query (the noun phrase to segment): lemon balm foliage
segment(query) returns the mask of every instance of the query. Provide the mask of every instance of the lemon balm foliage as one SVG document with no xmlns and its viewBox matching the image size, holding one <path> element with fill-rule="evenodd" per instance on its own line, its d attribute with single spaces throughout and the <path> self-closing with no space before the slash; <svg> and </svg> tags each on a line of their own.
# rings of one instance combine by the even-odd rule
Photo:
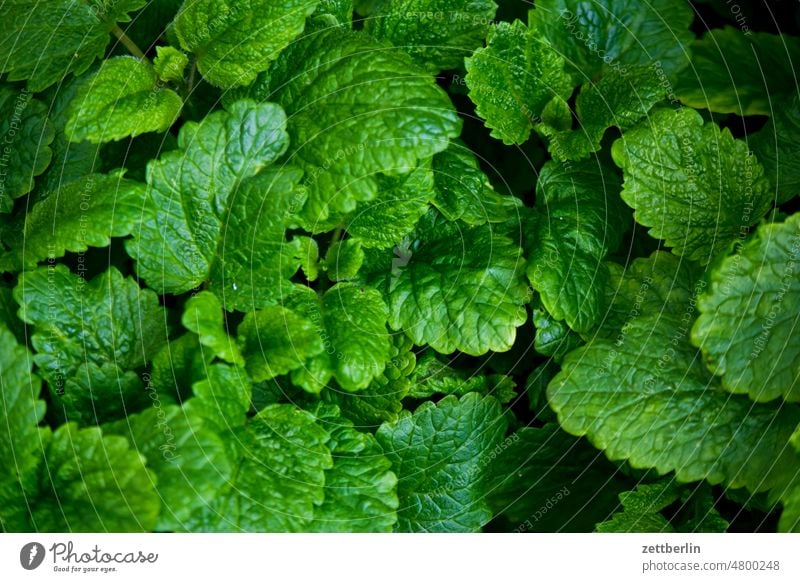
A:
<svg viewBox="0 0 800 582">
<path fill-rule="evenodd" d="M 604 0 L 345 0 L 10 1 L 0 6 L 0 336 L 0 531 L 151 532 L 800 531 L 800 220 L 798 213 L 800 98 L 794 80 L 800 37 L 753 13 L 750 22 L 712 2 Z M 794 22 L 794 6 L 782 4 L 783 22 Z"/>
</svg>

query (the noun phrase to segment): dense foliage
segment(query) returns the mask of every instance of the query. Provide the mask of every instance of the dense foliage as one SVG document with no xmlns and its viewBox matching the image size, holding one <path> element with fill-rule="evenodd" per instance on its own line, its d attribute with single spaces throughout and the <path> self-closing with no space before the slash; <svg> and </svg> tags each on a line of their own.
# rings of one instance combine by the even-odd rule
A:
<svg viewBox="0 0 800 582">
<path fill-rule="evenodd" d="M 800 530 L 800 218 L 794 198 L 800 187 L 800 105 L 794 65 L 800 60 L 800 38 L 776 28 L 779 15 L 791 26 L 793 5 L 775 13 L 722 1 L 540 0 L 535 2 L 478 0 L 0 0 L 0 531 L 383 532 Z"/>
</svg>

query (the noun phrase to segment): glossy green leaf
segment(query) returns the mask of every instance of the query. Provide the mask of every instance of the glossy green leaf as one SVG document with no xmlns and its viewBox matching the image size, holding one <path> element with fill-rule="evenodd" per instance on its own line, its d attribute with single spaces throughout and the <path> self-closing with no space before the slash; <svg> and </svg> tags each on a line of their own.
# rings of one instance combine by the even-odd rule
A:
<svg viewBox="0 0 800 582">
<path fill-rule="evenodd" d="M 492 136 L 508 144 L 520 144 L 528 140 L 532 128 L 539 120 L 546 105 L 554 98 L 567 98 L 571 90 L 570 79 L 564 71 L 564 59 L 550 44 L 539 38 L 522 23 L 516 20 L 513 24 L 501 23 L 492 28 L 487 38 L 487 47 L 478 50 L 466 60 L 466 80 L 470 98 L 476 105 L 476 112 L 492 130 Z"/>
<path fill-rule="evenodd" d="M 705 108 L 717 113 L 734 113 L 742 116 L 779 114 L 786 102 L 797 95 L 797 86 L 794 80 L 794 64 L 800 60 L 800 42 L 796 37 L 758 32 L 746 33 L 738 28 L 727 26 L 721 29 L 709 30 L 691 45 L 692 67 L 683 71 L 675 88 L 675 92 L 683 103 L 696 108 Z"/>
<path fill-rule="evenodd" d="M 695 13 L 689 3 L 670 0 L 652 0 L 644 5 L 636 0 L 540 0 L 528 17 L 530 26 L 544 36 L 563 57 L 576 84 L 588 81 L 609 70 L 626 71 L 629 67 L 650 66 L 657 61 L 670 78 L 688 65 L 688 48 L 695 35 L 688 29 Z"/>
<path fill-rule="evenodd" d="M 228 532 L 250 531 L 255 532 L 286 532 L 307 530 L 313 519 L 315 508 L 324 502 L 325 472 L 333 466 L 330 450 L 325 446 L 330 437 L 312 415 L 291 405 L 273 405 L 264 409 L 248 423 L 247 427 L 237 432 L 237 447 L 240 455 L 235 465 L 234 477 L 223 491 L 219 491 L 213 505 L 195 515 L 186 525 L 207 531 Z"/>
<path fill-rule="evenodd" d="M 205 291 L 191 297 L 185 305 L 182 320 L 184 327 L 198 335 L 200 343 L 209 348 L 215 356 L 234 364 L 243 364 L 244 360 L 234 339 L 230 337 L 226 331 L 226 325 L 224 313 L 219 299 L 212 293 Z"/>
<path fill-rule="evenodd" d="M 429 203 L 434 196 L 434 175 L 427 163 L 401 176 L 380 176 L 376 178 L 378 186 L 378 198 L 360 204 L 351 214 L 347 223 L 347 230 L 350 235 L 358 239 L 363 247 L 384 249 L 401 246 L 405 238 L 413 231 L 416 224 L 429 208 Z"/>
<path fill-rule="evenodd" d="M 321 232 L 338 223 L 339 214 L 352 211 L 357 203 L 374 199 L 378 196 L 377 173 L 392 175 L 405 174 L 416 168 L 419 162 L 446 148 L 449 141 L 460 133 L 461 123 L 446 94 L 399 49 L 393 49 L 361 32 L 351 32 L 335 26 L 310 35 L 290 46 L 281 56 L 271 70 L 272 98 L 283 106 L 289 117 L 288 129 L 292 144 L 292 162 L 301 166 L 305 172 L 309 198 L 301 213 L 304 228 L 313 232 Z"/>
<path fill-rule="evenodd" d="M 292 371 L 292 382 L 311 392 L 319 392 L 333 377 L 345 391 L 358 391 L 367 388 L 372 380 L 382 374 L 390 357 L 390 338 L 386 328 L 387 308 L 378 291 L 352 283 L 340 283 L 329 289 L 321 298 L 309 288 L 302 288 L 286 301 L 288 307 L 312 323 L 321 342 L 323 350 L 307 360 L 304 366 Z M 298 342 L 302 350 L 304 345 Z"/>
<path fill-rule="evenodd" d="M 527 274 L 533 286 L 540 294 L 543 305 L 556 320 L 566 322 L 575 332 L 586 332 L 596 324 L 604 307 L 603 289 L 608 275 L 603 260 L 608 252 L 617 248 L 624 230 L 626 214 L 618 196 L 620 185 L 619 179 L 612 170 L 594 159 L 577 164 L 549 162 L 542 168 L 537 185 L 537 220 L 534 225 L 528 258 Z"/>
<path fill-rule="evenodd" d="M 23 273 L 13 294 L 20 306 L 19 317 L 34 328 L 30 340 L 36 352 L 33 358 L 49 387 L 57 408 L 62 408 L 69 419 L 89 423 L 113 419 L 140 406 L 148 399 L 136 370 L 145 365 L 166 341 L 167 331 L 164 312 L 155 293 L 140 288 L 134 279 L 125 277 L 114 267 L 90 281 L 71 273 L 63 264 Z"/>
<path fill-rule="evenodd" d="M 461 67 L 465 58 L 481 45 L 493 21 L 497 5 L 491 0 L 384 0 L 378 3 L 365 21 L 364 28 L 374 37 L 388 40 L 395 46 L 402 48 L 423 65 L 435 72 L 446 69 L 456 69 Z"/>
<path fill-rule="evenodd" d="M 238 329 L 238 333 L 248 372 L 255 381 L 269 380 L 302 367 L 307 359 L 317 356 L 323 351 L 323 342 L 318 329 L 313 321 L 293 311 L 280 306 L 269 306 L 257 312 L 247 314 Z"/>
<path fill-rule="evenodd" d="M 501 441 L 506 429 L 506 423 L 499 405 L 493 398 L 471 393 L 459 400 L 450 395 L 437 403 L 426 402 L 412 414 L 407 413 L 395 421 L 381 426 L 376 436 L 399 479 L 398 486 L 399 508 L 396 530 L 406 532 L 464 532 L 477 531 L 493 517 L 484 494 L 484 479 L 492 451 Z"/>
<path fill-rule="evenodd" d="M 780 204 L 796 196 L 800 190 L 800 141 L 800 98 L 795 97 L 788 107 L 783 103 L 777 108 L 767 124 L 758 132 L 754 134 L 749 142 L 759 161 L 764 167 L 766 176 L 774 186 L 776 202 Z"/>
<path fill-rule="evenodd" d="M 147 166 L 147 199 L 143 202 L 141 224 L 125 247 L 137 262 L 137 273 L 157 292 L 181 293 L 196 287 L 213 275 L 219 293 L 228 308 L 228 295 L 235 295 L 239 285 L 247 285 L 249 278 L 269 276 L 273 271 L 270 261 L 264 272 L 251 267 L 254 240 L 258 233 L 257 226 L 262 219 L 268 227 L 281 218 L 259 214 L 263 203 L 291 207 L 293 185 L 299 177 L 289 170 L 268 173 L 257 182 L 239 189 L 244 180 L 253 176 L 283 153 L 289 145 L 285 128 L 286 118 L 280 107 L 270 103 L 257 104 L 251 101 L 237 101 L 229 110 L 212 113 L 199 123 L 188 122 L 181 128 L 178 150 L 167 152 Z M 272 244 L 264 247 L 265 259 L 276 259 Z M 255 293 L 248 285 L 244 293 L 245 300 Z M 265 235 L 271 239 L 274 230 L 270 228 Z M 229 233 L 228 225 L 236 225 Z"/>
<path fill-rule="evenodd" d="M 174 405 L 163 405 L 158 401 L 154 401 L 153 406 L 144 411 L 103 427 L 104 435 L 116 434 L 125 437 L 130 443 L 132 448 L 142 455 L 142 465 L 154 473 L 156 489 L 162 503 L 162 507 L 156 529 L 163 531 L 175 531 L 198 508 L 208 504 L 231 477 L 232 468 L 222 440 L 216 433 L 205 427 L 201 418 Z"/>
<path fill-rule="evenodd" d="M 31 526 L 34 531 L 49 532 L 137 532 L 150 531 L 155 527 L 160 507 L 160 499 L 155 489 L 156 477 L 146 469 L 140 454 L 131 448 L 125 438 L 118 436 L 105 436 L 98 427 L 79 429 L 72 423 L 66 423 L 48 437 L 43 460 L 39 470 L 39 487 L 31 499 Z"/>
<path fill-rule="evenodd" d="M 505 196 L 495 192 L 486 176 L 482 171 L 475 156 L 461 143 L 457 141 L 451 144 L 449 148 L 433 157 L 433 164 L 435 197 L 432 204 L 449 220 L 460 220 L 470 225 L 480 225 L 488 222 L 497 223 L 516 218 L 519 201 L 512 196 Z"/>
<path fill-rule="evenodd" d="M 314 518 L 310 531 L 321 532 L 391 532 L 397 519 L 398 500 L 397 495 L 397 477 L 391 470 L 391 463 L 384 455 L 374 436 L 354 430 L 349 422 L 337 417 L 324 416 L 319 420 L 330 434 L 331 438 L 328 444 L 332 454 L 333 466 L 326 471 L 324 501 L 314 512 Z"/>
<path fill-rule="evenodd" d="M 419 345 L 429 345 L 438 352 L 449 353 L 458 350 L 473 355 L 480 355 L 490 351 L 507 351 L 514 342 L 517 327 L 523 324 L 527 318 L 524 307 L 529 298 L 527 285 L 524 279 L 525 262 L 516 243 L 493 229 L 492 225 L 462 227 L 455 223 L 447 223 L 435 214 L 429 214 L 419 225 L 408 259 L 394 269 L 389 285 L 390 325 L 397 330 L 403 330 Z"/>
<path fill-rule="evenodd" d="M 490 505 L 494 511 L 506 518 L 515 532 L 583 532 L 592 530 L 596 522 L 605 519 L 617 506 L 617 494 L 625 489 L 625 480 L 614 465 L 584 441 L 574 438 L 560 430 L 554 422 L 539 428 L 522 428 L 504 440 L 496 450 L 488 469 L 490 481 L 487 487 Z"/>
<path fill-rule="evenodd" d="M 34 98 L 30 92 L 23 90 L 18 92 L 9 87 L 0 86 L 0 136 L 2 136 L 2 146 L 0 150 L 0 214 L 11 212 L 14 200 L 30 192 L 34 187 L 34 178 L 45 171 L 50 163 L 53 153 L 50 146 L 55 136 L 54 126 L 48 121 L 46 106 Z M 0 63 L 2 63 L 2 46 L 0 42 Z"/>
<path fill-rule="evenodd" d="M 81 253 L 92 247 L 107 247 L 113 237 L 123 237 L 132 233 L 138 225 L 141 215 L 141 208 L 145 195 L 144 185 L 123 178 L 122 172 L 115 172 L 107 175 L 93 174 L 71 182 L 32 206 L 26 217 L 22 240 L 16 242 L 16 255 L 23 264 L 35 264 L 44 260 L 62 257 L 68 252 Z"/>
<path fill-rule="evenodd" d="M 175 30 L 183 49 L 196 54 L 198 69 L 209 82 L 221 87 L 247 85 L 254 80 L 259 72 L 266 70 L 279 53 L 303 32 L 306 17 L 313 13 L 318 3 L 314 0 L 285 0 L 277 3 L 269 0 L 254 0 L 247 2 L 233 2 L 229 0 L 186 0 L 175 18 Z"/>
<path fill-rule="evenodd" d="M 111 39 L 109 34 L 118 22 L 130 21 L 129 13 L 146 5 L 146 0 L 121 0 L 113 2 L 106 0 L 93 0 L 89 2 L 69 0 L 43 0 L 32 3 L 28 0 L 7 0 L 3 3 L 5 24 L 0 32 L 0 72 L 7 73 L 9 81 L 27 80 L 28 89 L 36 93 L 56 83 L 71 72 L 79 76 L 98 58 L 102 57 Z"/>
<path fill-rule="evenodd" d="M 324 265 L 328 273 L 329 278 L 333 281 L 341 281 L 354 278 L 358 272 L 364 260 L 364 252 L 358 239 L 349 239 L 332 244 L 329 248 L 324 261 Z"/>
<path fill-rule="evenodd" d="M 702 349 L 706 363 L 715 374 L 721 377 L 723 387 L 735 394 L 747 394 L 755 401 L 762 402 L 780 398 L 790 401 L 800 401 L 800 387 L 797 380 L 800 375 L 800 331 L 798 327 L 800 296 L 800 280 L 797 275 L 800 258 L 800 216 L 793 216 L 783 223 L 761 225 L 752 238 L 735 254 L 728 256 L 712 270 L 709 288 L 698 300 L 700 315 L 692 330 L 692 341 Z"/>
<path fill-rule="evenodd" d="M 40 462 L 43 435 L 38 426 L 45 414 L 45 402 L 39 399 L 41 388 L 41 381 L 31 370 L 33 362 L 30 354 L 24 346 L 18 344 L 16 339 L 4 324 L 0 323 L 0 398 L 0 462 L 5 468 L 0 481 L 0 531 L 24 531 L 28 529 L 27 520 L 28 502 L 25 497 L 25 492 L 36 480 L 36 469 Z"/>
<path fill-rule="evenodd" d="M 164 132 L 175 122 L 184 103 L 179 95 L 159 82 L 157 74 L 153 66 L 136 58 L 128 56 L 105 60 L 96 73 L 83 81 L 70 106 L 65 132 L 70 141 L 77 142 L 85 140 L 95 143 L 115 141 L 149 132 Z"/>
<path fill-rule="evenodd" d="M 704 264 L 764 216 L 772 203 L 772 191 L 763 169 L 744 141 L 735 140 L 728 129 L 721 130 L 714 122 L 704 124 L 700 114 L 690 109 L 662 109 L 653 113 L 646 121 L 626 133 L 613 144 L 612 153 L 615 162 L 624 170 L 624 181 L 622 197 L 635 211 L 634 217 L 638 223 L 649 228 L 651 236 L 662 239 L 677 254 Z"/>
<path fill-rule="evenodd" d="M 189 60 L 187 55 L 179 50 L 169 46 L 156 46 L 157 55 L 153 62 L 153 67 L 159 78 L 163 81 L 168 81 L 181 82 L 184 76 L 184 72 Z"/>
<path fill-rule="evenodd" d="M 689 321 L 667 314 L 647 314 L 633 319 L 625 327 L 620 341 L 596 339 L 568 355 L 560 372 L 548 386 L 549 405 L 558 413 L 559 422 L 566 431 L 578 436 L 585 435 L 612 460 L 627 460 L 634 468 L 654 468 L 659 474 L 674 471 L 678 480 L 684 482 L 706 479 L 713 484 L 723 483 L 732 488 L 746 487 L 753 492 L 786 486 L 800 469 L 800 459 L 788 446 L 788 439 L 800 420 L 800 408 L 754 403 L 744 396 L 733 396 L 721 390 L 703 364 L 696 349 L 689 344 L 688 335 L 691 313 L 686 305 Z"/>
</svg>

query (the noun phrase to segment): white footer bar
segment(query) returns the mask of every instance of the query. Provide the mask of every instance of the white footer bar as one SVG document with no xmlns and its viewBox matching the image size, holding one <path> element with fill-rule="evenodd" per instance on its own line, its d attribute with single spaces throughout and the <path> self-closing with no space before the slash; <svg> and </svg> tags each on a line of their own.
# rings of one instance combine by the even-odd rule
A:
<svg viewBox="0 0 800 582">
<path fill-rule="evenodd" d="M 198 579 L 232 581 L 257 576 L 256 580 L 343 582 L 375 581 L 390 582 L 544 580 L 557 575 L 558 580 L 639 580 L 738 580 L 757 581 L 800 580 L 800 536 L 773 534 L 561 534 L 379 535 L 243 534 L 141 534 L 0 534 L 0 580 L 93 580 L 124 581 Z"/>
</svg>

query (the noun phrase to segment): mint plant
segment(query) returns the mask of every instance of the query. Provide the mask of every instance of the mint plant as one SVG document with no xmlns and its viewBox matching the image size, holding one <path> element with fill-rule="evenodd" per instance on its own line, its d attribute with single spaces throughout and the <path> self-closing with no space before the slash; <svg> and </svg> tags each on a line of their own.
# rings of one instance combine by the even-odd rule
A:
<svg viewBox="0 0 800 582">
<path fill-rule="evenodd" d="M 800 531 L 800 221 L 798 214 L 800 103 L 794 78 L 800 30 L 779 31 L 700 1 L 546 0 L 495 3 L 490 0 L 310 0 L 228 2 L 220 0 L 10 1 L 0 4 L 0 452 L 0 530 L 8 532 L 392 532 L 559 531 L 640 532 Z"/>
</svg>

